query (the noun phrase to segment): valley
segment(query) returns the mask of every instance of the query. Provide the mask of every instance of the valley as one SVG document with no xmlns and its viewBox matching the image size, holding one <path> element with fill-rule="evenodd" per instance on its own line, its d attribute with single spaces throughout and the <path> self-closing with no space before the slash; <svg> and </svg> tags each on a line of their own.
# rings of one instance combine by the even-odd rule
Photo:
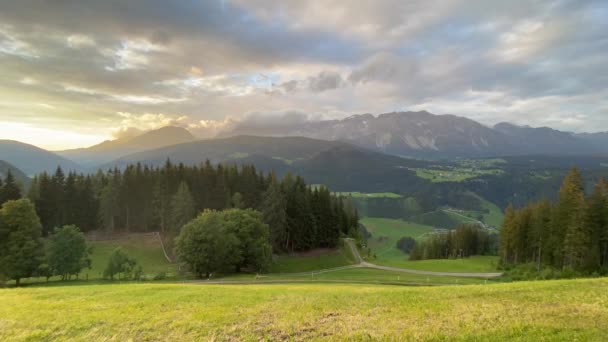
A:
<svg viewBox="0 0 608 342">
<path fill-rule="evenodd" d="M 0 342 L 143 341 L 265 341 L 596 342 L 608 341 L 608 72 L 608 0 L 485 1 L 365 0 L 41 1 L 0 1 Z"/>
<path fill-rule="evenodd" d="M 331 141 L 300 137 L 236 136 L 202 140 L 192 139 L 186 130 L 169 128 L 136 137 L 60 153 L 44 152 L 47 158 L 56 158 L 58 170 L 43 164 L 33 173 L 24 153 L 1 164 L 0 177 L 6 178 L 9 170 L 16 176 L 10 188 L 18 188 L 25 199 L 17 201 L 40 216 L 43 255 L 51 254 L 59 228 L 72 223 L 84 234 L 89 255 L 79 261 L 78 272 L 65 276 L 46 264 L 19 279 L 3 281 L 0 299 L 24 303 L 14 318 L 40 307 L 34 316 L 38 324 L 25 330 L 18 319 L 8 320 L 0 308 L 1 339 L 20 340 L 36 338 L 82 340 L 93 338 L 190 339 L 313 339 L 465 340 L 481 336 L 489 340 L 541 336 L 595 339 L 608 333 L 582 317 L 601 317 L 608 314 L 603 304 L 605 279 L 573 279 L 521 282 L 527 279 L 576 278 L 584 274 L 547 269 L 543 273 L 518 265 L 505 264 L 500 247 L 507 205 L 522 205 L 544 198 L 554 201 L 560 199 L 560 184 L 574 165 L 581 168 L 581 184 L 588 192 L 606 172 L 607 156 L 503 155 L 487 156 L 464 153 L 458 158 L 407 158 L 346 141 Z M 565 315 L 554 314 L 582 304 L 581 315 L 564 327 Z M 54 306 L 72 317 L 69 323 L 48 313 Z M 113 262 L 122 262 L 126 267 L 108 274 Z M 525 318 L 545 315 L 542 326 Z M 106 298 L 96 304 L 84 294 Z M 144 318 L 161 310 L 153 320 L 143 323 Z M 166 329 L 145 328 L 161 323 Z M 120 313 L 110 307 L 121 302 Z M 71 301 L 76 299 L 80 305 L 72 308 Z M 86 308 L 96 306 L 95 315 Z"/>
</svg>

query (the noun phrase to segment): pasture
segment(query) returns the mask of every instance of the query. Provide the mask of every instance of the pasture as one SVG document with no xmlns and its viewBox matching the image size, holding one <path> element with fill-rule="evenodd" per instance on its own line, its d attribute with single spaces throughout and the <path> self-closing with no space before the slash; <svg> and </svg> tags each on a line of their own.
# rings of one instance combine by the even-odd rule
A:
<svg viewBox="0 0 608 342">
<path fill-rule="evenodd" d="M 596 279 L 548 281 L 485 285 L 428 287 L 410 287 L 383 285 L 326 284 L 203 285 L 193 283 L 181 284 L 136 284 L 88 285 L 0 289 L 0 341 L 57 340 L 89 341 L 94 340 L 242 340 L 247 341 L 270 340 L 409 340 L 499 341 L 504 340 L 534 341 L 543 340 L 570 341 L 600 341 L 608 339 L 608 279 Z"/>
</svg>

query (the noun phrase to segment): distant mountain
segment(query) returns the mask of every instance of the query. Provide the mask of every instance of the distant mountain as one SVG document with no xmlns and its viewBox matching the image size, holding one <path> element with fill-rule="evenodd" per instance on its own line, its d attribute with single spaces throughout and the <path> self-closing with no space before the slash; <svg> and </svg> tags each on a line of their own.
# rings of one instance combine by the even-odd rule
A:
<svg viewBox="0 0 608 342">
<path fill-rule="evenodd" d="M 106 141 L 91 147 L 57 152 L 58 154 L 75 161 L 86 167 L 92 168 L 130 154 L 143 151 L 156 149 L 161 147 L 194 141 L 196 139 L 187 129 L 179 127 L 169 126 L 144 133 L 135 137 Z"/>
<path fill-rule="evenodd" d="M 335 141 L 331 142 L 299 137 L 275 138 L 271 137 L 236 136 L 228 138 L 202 140 L 164 147 L 158 149 L 141 152 L 122 157 L 105 165 L 104 168 L 116 166 L 120 167 L 139 162 L 151 165 L 162 165 L 169 157 L 172 162 L 188 164 L 198 164 L 208 159 L 213 163 L 232 161 L 240 161 L 264 158 L 266 163 L 271 159 L 286 165 L 290 164 L 297 160 L 310 158 L 316 154 L 332 147 L 345 145 L 344 143 Z"/>
<path fill-rule="evenodd" d="M 494 127 L 488 127 L 469 119 L 452 115 L 435 115 L 425 111 L 382 114 L 376 117 L 370 114 L 356 115 L 340 120 L 313 121 L 305 123 L 286 125 L 275 125 L 263 127 L 244 123 L 227 132 L 223 132 L 221 136 L 242 135 L 240 134 L 275 136 L 302 136 L 319 139 L 345 141 L 365 148 L 395 155 L 430 158 L 479 157 L 536 154 L 586 154 L 602 152 L 608 152 L 608 135 L 577 135 L 545 127 L 537 128 L 518 126 L 506 123 L 499 124 Z"/>
<path fill-rule="evenodd" d="M 604 151 L 608 149 L 608 132 L 600 132 L 598 133 L 585 133 L 575 134 L 574 136 L 579 139 L 583 140 L 592 146 L 594 149 Z"/>
<path fill-rule="evenodd" d="M 0 140 L 0 159 L 6 161 L 22 171 L 29 176 L 45 171 L 51 173 L 55 171 L 58 166 L 61 166 L 64 171 L 74 170 L 79 171 L 83 169 L 77 164 L 52 152 L 27 144 L 10 140 Z"/>
<path fill-rule="evenodd" d="M 508 137 L 519 150 L 515 150 L 513 154 L 574 154 L 587 153 L 595 149 L 589 142 L 574 135 L 572 133 L 559 131 L 548 127 L 540 127 L 536 128 L 528 126 L 519 126 L 508 123 L 500 123 L 494 126 L 495 130 L 502 133 Z"/>
<path fill-rule="evenodd" d="M 22 171 L 4 160 L 0 160 L 0 178 L 5 179 L 10 169 L 11 174 L 15 177 L 16 181 L 24 187 L 24 189 L 28 187 L 31 181 L 31 179 Z"/>
<path fill-rule="evenodd" d="M 385 191 L 410 190 L 428 181 L 416 177 L 411 168 L 428 166 L 428 162 L 388 155 L 360 148 L 343 142 L 327 141 L 301 137 L 270 137 L 237 136 L 227 138 L 204 140 L 161 148 L 156 150 L 142 152 L 123 157 L 111 163 L 106 164 L 103 168 L 120 167 L 140 162 L 147 165 L 160 166 L 170 159 L 173 163 L 199 164 L 208 159 L 213 163 L 242 164 L 254 164 L 259 170 L 267 172 L 273 171 L 280 175 L 290 172 L 303 176 L 308 182 L 325 184 L 337 191 Z"/>
</svg>

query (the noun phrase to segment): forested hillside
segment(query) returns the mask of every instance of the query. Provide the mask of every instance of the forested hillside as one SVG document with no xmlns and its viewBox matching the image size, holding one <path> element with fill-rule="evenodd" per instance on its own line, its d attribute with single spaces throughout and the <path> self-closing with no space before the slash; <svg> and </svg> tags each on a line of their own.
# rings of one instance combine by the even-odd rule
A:
<svg viewBox="0 0 608 342">
<path fill-rule="evenodd" d="M 54 228 L 73 223 L 84 231 L 101 230 L 108 232 L 129 232 L 160 231 L 173 236 L 177 235 L 181 227 L 205 209 L 252 208 L 261 211 L 270 227 L 274 250 L 305 250 L 318 247 L 335 247 L 340 235 L 347 234 L 357 227 L 358 217 L 352 206 L 341 198 L 332 196 L 327 188 L 321 187 L 313 189 L 307 186 L 302 178 L 289 175 L 280 180 L 272 174 L 261 174 L 252 166 L 215 166 L 208 162 L 199 166 L 187 166 L 166 162 L 163 167 L 153 168 L 140 165 L 130 165 L 123 170 L 116 169 L 91 175 L 71 173 L 65 174 L 60 168 L 53 174 L 42 173 L 34 178 L 28 196 L 35 205 L 43 227 L 44 236 L 50 234 Z"/>
<path fill-rule="evenodd" d="M 501 253 L 503 263 L 508 266 L 530 263 L 539 272 L 544 269 L 565 271 L 588 274 L 595 273 L 605 273 L 608 269 L 608 184 L 603 178 L 598 181 L 591 195 L 586 196 L 582 177 L 578 169 L 573 169 L 565 178 L 559 192 L 558 200 L 554 202 L 544 200 L 531 203 L 519 209 L 514 209 L 511 205 L 507 208 L 501 234 Z"/>
</svg>

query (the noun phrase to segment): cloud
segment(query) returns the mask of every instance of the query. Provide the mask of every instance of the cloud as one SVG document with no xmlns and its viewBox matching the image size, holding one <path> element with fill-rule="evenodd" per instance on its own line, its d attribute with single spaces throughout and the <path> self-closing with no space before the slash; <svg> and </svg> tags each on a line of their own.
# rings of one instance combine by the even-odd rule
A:
<svg viewBox="0 0 608 342">
<path fill-rule="evenodd" d="M 309 85 L 310 89 L 314 92 L 320 92 L 333 89 L 339 88 L 343 83 L 343 78 L 339 73 L 335 72 L 325 72 L 325 71 L 314 77 L 309 78 Z"/>
<path fill-rule="evenodd" d="M 4 99 L 0 105 L 0 119 L 31 124 L 62 125 L 62 129 L 80 129 L 85 121 L 91 133 L 110 135 L 124 120 L 114 113 L 166 113 L 178 113 L 206 137 L 220 127 L 257 120 L 264 126 L 308 116 L 338 118 L 359 113 L 377 113 L 414 108 L 463 115 L 487 123 L 512 120 L 521 124 L 543 124 L 543 118 L 555 118 L 551 123 L 558 128 L 584 130 L 608 130 L 608 107 L 604 98 L 608 87 L 608 73 L 602 72 L 608 60 L 608 46 L 606 42 L 608 3 L 598 0 L 533 2 L 518 0 L 498 3 L 485 1 L 397 0 L 374 1 L 360 0 L 296 1 L 251 0 L 202 1 L 190 0 L 176 2 L 135 0 L 126 2 L 89 0 L 49 2 L 22 0 L 0 4 L 0 83 Z M 40 102 L 54 107 L 51 116 Z M 273 113 L 269 119 L 263 113 Z"/>
<path fill-rule="evenodd" d="M 119 112 L 115 114 L 119 119 L 119 126 L 114 128 L 111 133 L 114 139 L 125 138 L 131 138 L 148 131 L 157 129 L 168 126 L 175 126 L 188 127 L 189 118 L 186 116 L 181 116 L 169 115 L 161 113 L 153 113 L 135 114 L 127 112 Z"/>
</svg>

